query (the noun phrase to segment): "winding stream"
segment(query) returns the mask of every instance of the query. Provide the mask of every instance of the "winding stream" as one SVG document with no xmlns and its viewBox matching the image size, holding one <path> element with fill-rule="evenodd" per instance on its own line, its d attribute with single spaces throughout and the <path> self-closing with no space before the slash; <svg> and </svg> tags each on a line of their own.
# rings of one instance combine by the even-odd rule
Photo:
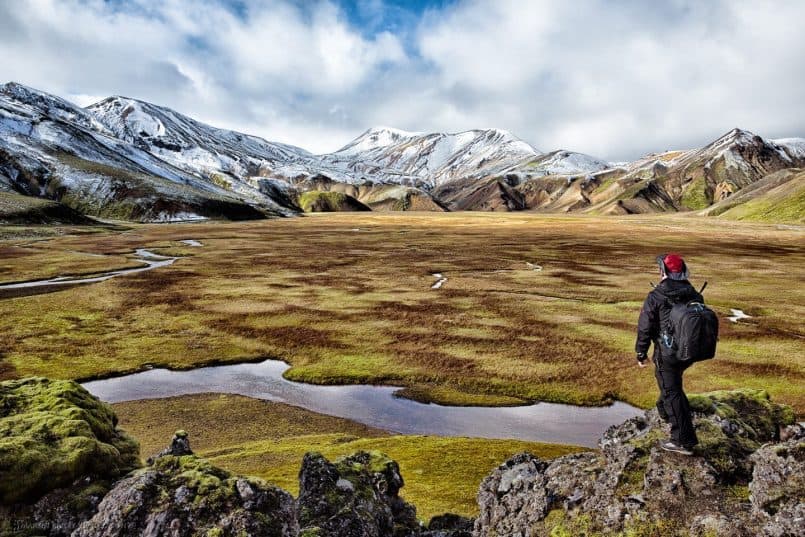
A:
<svg viewBox="0 0 805 537">
<path fill-rule="evenodd" d="M 610 426 L 642 413 L 639 409 L 620 402 L 604 407 L 585 407 L 548 403 L 514 407 L 456 407 L 420 403 L 393 396 L 399 387 L 365 385 L 321 386 L 288 381 L 281 376 L 290 367 L 282 361 L 268 360 L 260 363 L 217 366 L 181 371 L 158 369 L 83 384 L 86 389 L 103 400 L 112 403 L 117 402 L 211 392 L 236 394 L 299 406 L 312 411 L 349 419 L 378 428 L 404 434 L 501 438 L 571 444 L 594 447 L 601 434 Z"/>
<path fill-rule="evenodd" d="M 119 276 L 144 272 L 171 265 L 179 258 L 159 255 L 145 249 L 137 249 L 134 254 L 137 261 L 143 262 L 143 266 L 105 272 L 87 277 L 75 277 L 63 276 L 49 279 L 37 280 L 0 285 L 0 298 L 20 297 L 56 291 L 73 286 L 102 282 Z"/>
</svg>

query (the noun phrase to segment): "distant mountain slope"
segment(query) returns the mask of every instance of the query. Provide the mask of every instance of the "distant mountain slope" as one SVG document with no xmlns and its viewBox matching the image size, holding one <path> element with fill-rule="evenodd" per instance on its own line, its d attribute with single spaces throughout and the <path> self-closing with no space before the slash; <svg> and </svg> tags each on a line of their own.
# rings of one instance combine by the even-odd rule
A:
<svg viewBox="0 0 805 537">
<path fill-rule="evenodd" d="M 0 85 L 0 174 L 7 189 L 23 194 L 55 200 L 82 213 L 95 216 L 145 221 L 162 221 L 207 218 L 261 218 L 266 213 L 280 214 L 288 211 L 267 198 L 263 204 L 251 204 L 231 195 L 224 189 L 180 170 L 155 156 L 118 138 L 84 110 L 63 100 L 14 83 Z"/>
<path fill-rule="evenodd" d="M 503 129 L 487 129 L 450 133 L 413 133 L 387 127 L 371 128 L 334 153 L 316 156 L 303 149 L 204 124 L 168 108 L 125 97 L 110 97 L 83 109 L 59 98 L 13 82 L 0 86 L 0 191 L 50 199 L 85 215 L 141 221 L 168 221 L 207 218 L 257 218 L 298 213 L 305 192 L 341 193 L 356 202 L 324 204 L 335 209 L 365 205 L 375 210 L 448 210 L 581 212 L 623 214 L 674 211 L 699 211 L 737 195 L 770 174 L 790 168 L 805 167 L 805 138 L 766 139 L 736 128 L 702 148 L 651 154 L 632 162 L 612 163 L 566 149 L 543 153 Z M 335 199 L 317 193 L 318 200 Z"/>
<path fill-rule="evenodd" d="M 584 179 L 577 189 L 575 210 L 599 213 L 639 213 L 665 211 L 701 210 L 732 195 L 769 174 L 788 168 L 805 166 L 805 159 L 796 138 L 783 143 L 766 140 L 748 131 L 734 129 L 702 148 L 685 151 L 675 151 L 650 155 L 637 161 L 596 173 Z M 557 208 L 549 202 L 544 207 Z"/>
<path fill-rule="evenodd" d="M 318 191 L 312 190 L 303 193 L 299 198 L 299 206 L 306 212 L 341 212 L 370 211 L 371 209 L 350 195 L 341 192 L 323 191 Z"/>
<path fill-rule="evenodd" d="M 435 188 L 454 181 L 470 179 L 481 179 L 508 173 L 523 173 L 543 175 L 562 172 L 571 173 L 583 173 L 606 168 L 608 164 L 593 157 L 576 153 L 561 151 L 545 155 L 507 131 L 496 129 L 474 130 L 456 133 L 412 133 L 386 127 L 376 127 L 368 130 L 337 152 L 320 156 L 326 163 L 375 180 Z"/>
<path fill-rule="evenodd" d="M 781 222 L 805 224 L 805 169 L 787 169 L 773 173 L 746 187 L 735 194 L 713 205 L 701 213 L 705 216 L 717 216 L 730 219 L 771 222 Z"/>
<path fill-rule="evenodd" d="M 9 192 L 0 192 L 0 224 L 89 224 L 94 222 L 80 213 L 58 202 Z"/>
<path fill-rule="evenodd" d="M 348 182 L 349 178 L 338 169 L 323 167 L 319 160 L 304 149 L 290 145 L 270 142 L 258 137 L 210 126 L 166 108 L 138 100 L 116 96 L 91 105 L 87 109 L 96 119 L 118 137 L 154 155 L 180 169 L 206 179 L 226 189 L 248 197 L 255 196 L 259 199 L 263 180 L 269 178 L 291 180 L 324 173 L 336 180 Z"/>
<path fill-rule="evenodd" d="M 498 173 L 538 156 L 539 152 L 526 143 L 507 132 L 498 129 L 476 130 L 452 134 L 441 133 L 419 134 L 384 128 L 376 128 L 368 130 L 339 151 L 321 157 L 325 162 L 361 174 L 371 174 L 385 182 L 394 182 L 432 187 L 446 183 L 452 180 Z"/>
</svg>

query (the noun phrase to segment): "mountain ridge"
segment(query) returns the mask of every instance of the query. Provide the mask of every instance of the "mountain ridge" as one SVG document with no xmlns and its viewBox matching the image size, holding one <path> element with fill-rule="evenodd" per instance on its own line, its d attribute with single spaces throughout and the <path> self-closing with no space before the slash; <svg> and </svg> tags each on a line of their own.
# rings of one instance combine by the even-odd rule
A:
<svg viewBox="0 0 805 537">
<path fill-rule="evenodd" d="M 736 127 L 701 148 L 650 154 L 629 163 L 612 163 L 592 156 L 563 149 L 543 153 L 507 130 L 494 128 L 445 133 L 411 132 L 385 126 L 371 127 L 335 152 L 317 155 L 294 145 L 272 142 L 245 133 L 214 127 L 171 109 L 134 98 L 113 95 L 83 109 L 62 98 L 13 82 L 0 85 L 0 190 L 53 200 L 89 216 L 148 221 L 293 215 L 303 210 L 300 199 L 306 191 L 341 192 L 376 210 L 524 210 L 626 214 L 665 211 L 699 211 L 721 201 L 767 175 L 785 169 L 805 166 L 805 138 L 766 139 Z"/>
</svg>

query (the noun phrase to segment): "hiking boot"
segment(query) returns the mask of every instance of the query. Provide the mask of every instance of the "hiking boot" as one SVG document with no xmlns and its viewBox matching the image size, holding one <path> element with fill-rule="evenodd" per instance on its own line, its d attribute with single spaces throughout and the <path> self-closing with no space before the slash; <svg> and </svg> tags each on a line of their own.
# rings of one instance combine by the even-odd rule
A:
<svg viewBox="0 0 805 537">
<path fill-rule="evenodd" d="M 660 444 L 661 449 L 672 452 L 678 453 L 684 455 L 689 456 L 693 455 L 692 448 L 686 447 L 678 444 L 672 440 L 668 440 Z"/>
</svg>

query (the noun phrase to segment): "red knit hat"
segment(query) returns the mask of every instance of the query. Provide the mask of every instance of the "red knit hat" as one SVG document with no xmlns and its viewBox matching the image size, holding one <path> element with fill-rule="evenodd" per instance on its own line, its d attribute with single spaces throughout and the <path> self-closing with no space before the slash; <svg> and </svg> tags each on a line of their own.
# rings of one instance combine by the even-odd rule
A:
<svg viewBox="0 0 805 537">
<path fill-rule="evenodd" d="M 670 253 L 672 254 L 664 254 L 657 257 L 656 260 L 663 276 L 673 280 L 687 280 L 689 276 L 689 271 L 682 257 L 677 254 Z"/>
<path fill-rule="evenodd" d="M 679 273 L 684 272 L 685 268 L 685 264 L 683 258 L 677 254 L 671 253 L 663 257 L 663 261 L 669 273 Z"/>
</svg>

